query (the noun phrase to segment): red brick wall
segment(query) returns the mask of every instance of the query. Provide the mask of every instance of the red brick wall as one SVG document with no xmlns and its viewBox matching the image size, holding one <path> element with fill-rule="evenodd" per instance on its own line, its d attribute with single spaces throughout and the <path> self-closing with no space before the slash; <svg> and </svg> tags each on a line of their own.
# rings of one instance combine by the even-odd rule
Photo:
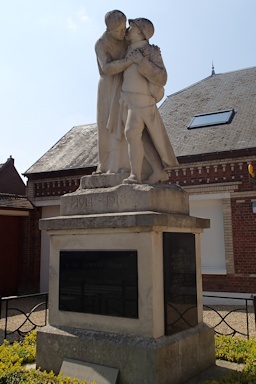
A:
<svg viewBox="0 0 256 384">
<path fill-rule="evenodd" d="M 177 183 L 182 187 L 209 185 L 220 185 L 220 190 L 223 183 L 237 183 L 238 187 L 237 193 L 241 195 L 241 193 L 251 191 L 251 195 L 246 194 L 246 197 L 234 197 L 231 202 L 233 233 L 234 260 L 235 274 L 223 275 L 203 275 L 203 290 L 208 291 L 239 292 L 256 292 L 256 214 L 252 213 L 251 199 L 255 198 L 256 185 L 249 182 L 248 172 L 247 168 L 250 161 L 251 157 L 246 158 L 241 156 L 241 158 L 208 159 L 204 158 L 199 161 L 193 163 L 191 158 L 182 159 L 182 163 L 178 168 L 174 169 L 170 172 L 170 179 L 172 183 Z M 43 177 L 30 179 L 33 184 L 33 197 L 40 197 L 59 196 L 65 193 L 75 191 L 79 185 L 80 176 L 77 174 L 63 177 L 59 174 L 55 174 L 56 177 Z M 22 287 L 26 287 L 28 279 L 28 271 L 32 269 L 35 275 L 31 289 L 39 286 L 40 244 L 40 232 L 36 229 L 33 242 L 35 251 L 32 252 L 35 258 L 33 266 L 25 268 Z M 35 228 L 38 228 L 39 212 L 34 224 Z M 92 173 L 86 170 L 81 174 Z"/>
<path fill-rule="evenodd" d="M 214 162 L 210 163 L 205 162 L 193 164 L 181 164 L 179 168 L 171 171 L 170 178 L 172 183 L 176 183 L 183 187 L 217 184 L 228 183 L 238 182 L 237 197 L 231 198 L 234 261 L 235 274 L 223 275 L 203 275 L 203 291 L 232 292 L 247 292 L 249 293 L 256 292 L 256 215 L 252 211 L 252 199 L 255 199 L 256 185 L 250 182 L 248 174 L 248 163 L 250 159 L 241 158 L 241 162 L 234 158 L 234 161 L 220 160 L 214 164 Z M 256 164 L 253 164 L 255 169 Z M 244 191 L 247 194 L 243 195 Z"/>
<path fill-rule="evenodd" d="M 187 164 L 180 164 L 179 168 L 174 169 L 170 171 L 170 179 L 172 183 L 179 183 L 180 186 L 192 186 L 223 183 L 234 182 L 242 182 L 239 188 L 244 191 L 253 189 L 253 185 L 249 181 L 247 166 L 248 167 L 247 161 L 243 160 L 239 162 L 228 161 L 224 160 L 217 163 L 211 162 L 213 163 L 202 162 Z"/>
<path fill-rule="evenodd" d="M 21 226 L 22 230 L 21 235 L 22 236 L 21 245 L 19 265 L 19 274 L 18 293 L 21 294 L 38 293 L 40 285 L 40 262 L 41 240 L 41 234 L 38 226 L 39 220 L 41 217 L 41 209 L 35 208 L 32 212 L 31 210 L 29 217 L 23 217 L 22 220 L 23 222 Z"/>
<path fill-rule="evenodd" d="M 21 225 L 20 217 L 14 216 L 0 215 L 0 296 L 17 295 L 18 285 L 18 263 L 20 255 L 20 223 Z"/>
<path fill-rule="evenodd" d="M 34 197 L 38 197 L 60 196 L 67 193 L 71 193 L 77 190 L 79 186 L 80 180 L 80 178 L 76 178 L 74 179 L 66 180 L 62 180 L 43 182 L 45 181 L 36 182 L 35 184 Z"/>
<path fill-rule="evenodd" d="M 256 214 L 252 212 L 252 203 L 250 198 L 243 198 L 241 199 L 232 199 L 231 203 L 232 209 L 233 235 L 234 252 L 235 268 L 235 272 L 239 274 L 255 274 L 256 278 Z"/>
<path fill-rule="evenodd" d="M 239 197 L 231 199 L 232 219 L 233 241 L 235 274 L 226 276 L 218 275 L 203 275 L 203 290 L 208 291 L 237 292 L 256 292 L 256 213 L 252 213 L 252 204 L 253 194 L 251 197 L 241 198 Z"/>
<path fill-rule="evenodd" d="M 256 286 L 255 277 L 242 276 L 232 275 L 203 275 L 203 291 L 222 292 L 227 292 L 248 293 L 252 293 L 256 292 Z"/>
<path fill-rule="evenodd" d="M 231 198 L 232 219 L 233 241 L 235 274 L 226 276 L 220 275 L 217 276 L 213 275 L 203 275 L 203 289 L 206 291 L 240 292 L 250 292 L 248 293 L 256 292 L 256 214 L 252 212 L 252 197 L 240 198 Z"/>
</svg>

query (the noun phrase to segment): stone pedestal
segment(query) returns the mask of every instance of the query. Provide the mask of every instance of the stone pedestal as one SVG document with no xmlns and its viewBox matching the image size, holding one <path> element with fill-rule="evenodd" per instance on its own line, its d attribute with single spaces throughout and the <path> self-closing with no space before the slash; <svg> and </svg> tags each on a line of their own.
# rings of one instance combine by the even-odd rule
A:
<svg viewBox="0 0 256 384">
<path fill-rule="evenodd" d="M 65 216 L 76 215 L 84 215 L 110 213 L 139 212 L 151 211 L 160 213 L 189 214 L 189 207 L 188 194 L 178 186 L 164 185 L 158 185 L 154 186 L 137 184 L 131 185 L 122 184 L 111 187 L 105 188 L 83 189 L 79 189 L 74 193 L 67 194 L 61 197 L 61 215 Z"/>
<path fill-rule="evenodd" d="M 150 384 L 179 384 L 215 363 L 213 330 L 202 323 L 202 292 L 200 250 L 200 234 L 204 228 L 209 227 L 209 220 L 189 216 L 188 194 L 178 187 L 166 185 L 153 187 L 148 185 L 119 185 L 104 188 L 100 187 L 87 189 L 80 188 L 77 192 L 61 197 L 61 217 L 40 220 L 40 228 L 50 234 L 51 242 L 50 265 L 49 326 L 38 332 L 37 365 L 44 369 L 58 371 L 64 358 L 68 358 L 119 368 L 118 384 L 136 384 L 143 382 Z M 90 183 L 89 179 L 80 181 L 84 185 Z"/>
<path fill-rule="evenodd" d="M 164 336 L 156 339 L 120 334 L 88 331 L 75 328 L 46 326 L 38 332 L 37 365 L 45 369 L 59 372 L 62 362 L 66 358 L 85 361 L 119 369 L 118 384 L 180 384 L 210 367 L 215 361 L 215 353 L 213 341 L 213 330 L 202 324 L 171 336 Z"/>
</svg>

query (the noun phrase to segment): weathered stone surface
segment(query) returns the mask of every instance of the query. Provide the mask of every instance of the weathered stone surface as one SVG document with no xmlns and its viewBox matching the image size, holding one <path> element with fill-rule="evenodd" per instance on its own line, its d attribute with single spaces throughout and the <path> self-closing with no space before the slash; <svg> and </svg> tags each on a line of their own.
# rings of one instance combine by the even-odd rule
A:
<svg viewBox="0 0 256 384">
<path fill-rule="evenodd" d="M 85 229 L 108 228 L 127 228 L 138 227 L 150 229 L 157 226 L 162 227 L 186 229 L 191 228 L 197 229 L 210 228 L 210 219 L 199 218 L 187 215 L 166 214 L 153 212 L 144 212 L 129 212 L 116 214 L 114 213 L 106 214 L 82 215 L 62 216 L 44 219 L 40 219 L 39 226 L 41 230 L 62 230 Z"/>
<path fill-rule="evenodd" d="M 123 180 L 128 177 L 129 177 L 129 173 L 122 173 L 118 172 L 120 173 L 116 173 L 88 175 L 81 177 L 80 182 L 80 188 L 78 189 L 87 189 L 104 188 L 111 187 L 122 184 Z"/>
<path fill-rule="evenodd" d="M 64 376 L 67 376 L 73 379 L 85 380 L 89 383 L 94 382 L 94 381 L 98 384 L 116 384 L 118 373 L 118 369 L 111 367 L 107 367 L 102 365 L 85 362 L 79 360 L 69 359 L 65 358 L 62 364 L 60 371 Z"/>
<path fill-rule="evenodd" d="M 102 213 L 138 212 L 147 211 L 152 211 L 166 213 L 170 213 L 189 214 L 189 202 L 188 193 L 181 188 L 175 185 L 161 184 L 153 186 L 145 184 L 136 184 L 128 185 L 122 184 L 116 186 L 107 188 L 83 189 L 79 189 L 75 192 L 61 197 L 61 215 L 84 215 Z"/>
<path fill-rule="evenodd" d="M 215 361 L 214 340 L 214 330 L 203 323 L 195 327 L 172 336 L 165 336 L 157 339 L 119 335 L 111 333 L 86 331 L 72 328 L 58 328 L 47 326 L 38 330 L 37 365 L 46 370 L 52 370 L 58 374 L 64 358 L 74 359 L 117 368 L 120 372 L 118 380 L 118 384 L 136 384 L 140 383 L 155 384 L 180 384 L 213 365 Z M 204 339 L 209 342 L 206 349 Z"/>
</svg>

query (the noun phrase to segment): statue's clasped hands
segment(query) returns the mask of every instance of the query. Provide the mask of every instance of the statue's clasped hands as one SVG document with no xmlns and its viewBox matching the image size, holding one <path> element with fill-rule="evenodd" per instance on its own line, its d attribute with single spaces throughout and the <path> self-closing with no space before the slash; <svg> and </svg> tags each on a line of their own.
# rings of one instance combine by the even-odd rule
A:
<svg viewBox="0 0 256 384">
<path fill-rule="evenodd" d="M 132 61 L 133 63 L 140 64 L 144 57 L 140 49 L 136 49 L 126 55 L 126 57 L 127 59 Z"/>
</svg>

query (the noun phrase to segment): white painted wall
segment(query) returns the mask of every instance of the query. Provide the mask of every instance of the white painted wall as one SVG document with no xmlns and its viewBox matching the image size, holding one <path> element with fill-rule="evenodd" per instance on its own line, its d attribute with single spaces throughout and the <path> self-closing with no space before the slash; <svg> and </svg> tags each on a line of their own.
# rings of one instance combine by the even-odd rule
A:
<svg viewBox="0 0 256 384">
<path fill-rule="evenodd" d="M 214 198 L 210 199 L 209 196 L 204 201 L 203 197 L 199 197 L 190 196 L 190 215 L 193 216 L 210 219 L 210 229 L 205 229 L 201 237 L 201 247 L 202 269 L 202 274 L 226 274 L 225 251 L 224 236 L 223 213 L 222 202 L 220 198 Z"/>
<path fill-rule="evenodd" d="M 212 292 L 204 291 L 203 294 L 204 295 L 203 300 L 203 304 L 211 306 L 212 305 L 230 305 L 241 306 L 245 307 L 246 303 L 245 304 L 245 299 L 249 299 L 247 303 L 249 307 L 250 306 L 253 306 L 253 297 L 256 293 L 249 293 L 227 292 Z M 221 296 L 219 297 L 213 297 L 215 296 Z"/>
<path fill-rule="evenodd" d="M 47 233 L 46 231 L 41 231 L 41 252 L 40 273 L 40 292 L 48 292 L 49 290 L 49 265 L 50 243 L 50 237 Z M 42 218 L 46 218 L 58 216 L 60 215 L 60 206 L 58 205 L 56 206 L 46 206 L 42 207 Z"/>
</svg>

